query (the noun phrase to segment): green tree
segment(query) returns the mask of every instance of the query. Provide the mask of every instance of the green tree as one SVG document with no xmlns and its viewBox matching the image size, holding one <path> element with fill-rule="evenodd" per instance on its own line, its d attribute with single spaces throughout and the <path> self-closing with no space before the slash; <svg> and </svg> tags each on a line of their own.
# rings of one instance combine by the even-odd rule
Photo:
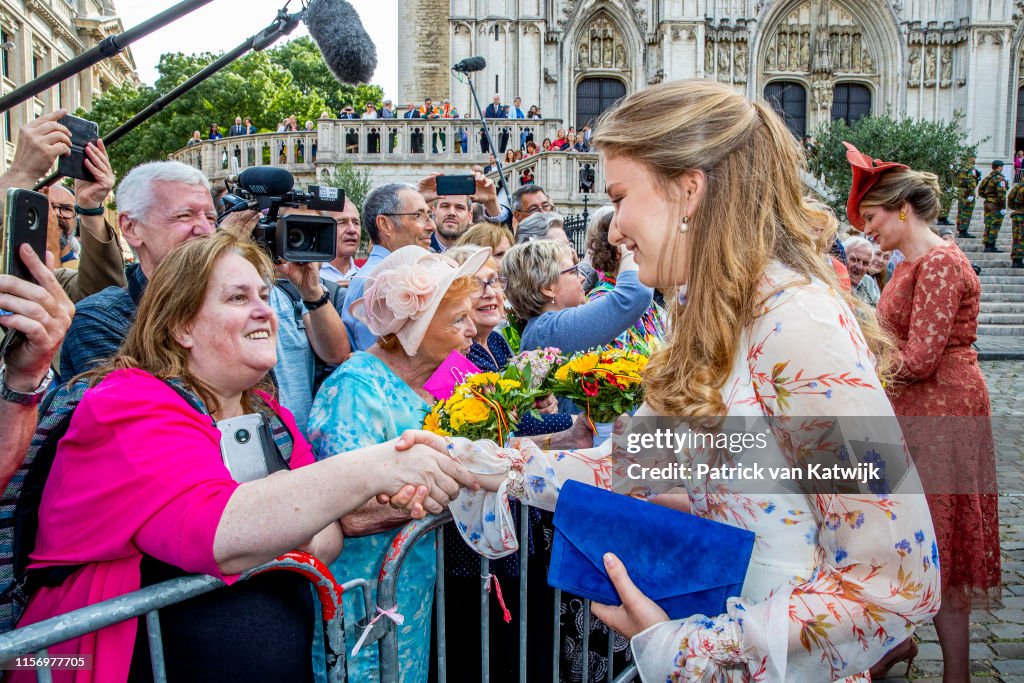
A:
<svg viewBox="0 0 1024 683">
<path fill-rule="evenodd" d="M 330 174 L 329 178 L 321 184 L 331 187 L 342 188 L 345 192 L 345 196 L 361 211 L 366 197 L 373 185 L 371 173 L 366 169 L 357 169 L 351 161 L 346 161 L 341 164 L 335 165 Z"/>
<path fill-rule="evenodd" d="M 305 96 L 317 91 L 325 98 L 329 111 L 336 116 L 343 106 L 350 105 L 358 112 L 363 112 L 366 103 L 373 103 L 378 110 L 382 107 L 383 90 L 379 85 L 359 84 L 355 85 L 340 83 L 333 75 L 322 58 L 319 50 L 311 38 L 304 36 L 267 51 L 271 61 L 291 73 L 295 84 Z"/>
<path fill-rule="evenodd" d="M 822 125 L 815 133 L 817 149 L 809 164 L 812 173 L 822 179 L 832 194 L 829 202 L 839 217 L 846 217 L 845 208 L 852 180 L 852 176 L 842 141 L 850 142 L 860 150 L 876 159 L 900 162 L 916 170 L 936 173 L 943 190 L 943 205 L 947 214 L 950 203 L 955 195 L 954 176 L 949 169 L 961 167 L 969 157 L 975 156 L 978 142 L 969 142 L 969 132 L 962 128 L 964 113 L 957 111 L 951 121 L 928 121 L 893 117 L 891 112 L 881 115 L 862 118 L 849 127 L 843 119 Z"/>
<path fill-rule="evenodd" d="M 184 95 L 136 129 L 109 150 L 114 171 L 120 177 L 139 163 L 166 158 L 168 154 L 184 146 L 195 129 L 207 137 L 211 123 L 219 123 L 223 135 L 236 116 L 250 116 L 259 131 L 274 131 L 283 118 L 294 115 L 302 126 L 306 120 L 316 120 L 323 111 L 338 112 L 330 102 L 348 92 L 360 106 L 367 101 L 381 102 L 382 90 L 377 86 L 347 86 L 353 89 L 347 92 L 334 80 L 311 40 L 299 38 L 299 47 L 288 43 L 270 50 L 250 53 L 235 61 Z M 154 87 L 123 85 L 112 89 L 95 99 L 91 111 L 79 110 L 77 114 L 98 123 L 102 135 L 107 133 L 217 59 L 219 55 L 208 53 L 192 54 L 168 53 L 161 56 L 156 83 Z"/>
<path fill-rule="evenodd" d="M 351 161 L 346 161 L 341 164 L 333 166 L 328 179 L 320 181 L 323 185 L 343 189 L 347 199 L 355 205 L 361 214 L 365 199 L 373 185 L 371 174 L 368 169 L 357 169 Z M 368 247 L 369 237 L 365 226 L 361 224 L 360 245 L 358 253 L 363 254 Z"/>
</svg>

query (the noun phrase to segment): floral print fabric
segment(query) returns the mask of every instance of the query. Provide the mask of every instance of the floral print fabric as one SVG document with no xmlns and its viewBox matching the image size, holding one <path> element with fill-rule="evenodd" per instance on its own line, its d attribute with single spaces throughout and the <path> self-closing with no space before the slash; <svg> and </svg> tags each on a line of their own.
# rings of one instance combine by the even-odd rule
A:
<svg viewBox="0 0 1024 683">
<path fill-rule="evenodd" d="M 916 473 L 911 469 L 893 491 L 858 493 L 794 493 L 782 484 L 764 493 L 749 493 L 730 481 L 697 481 L 686 484 L 694 514 L 755 531 L 757 538 L 741 596 L 731 598 L 726 614 L 701 615 L 657 625 L 634 637 L 632 645 L 643 680 L 728 682 L 773 681 L 867 681 L 867 669 L 937 611 L 939 604 L 939 567 L 935 537 Z M 766 298 L 758 317 L 743 334 L 731 375 L 722 390 L 730 418 L 769 418 L 772 430 L 768 451 L 762 449 L 757 460 L 766 466 L 790 466 L 813 452 L 840 446 L 828 441 L 837 417 L 864 416 L 862 426 L 877 442 L 902 443 L 892 409 L 874 371 L 874 362 L 850 309 L 825 283 L 806 281 L 789 269 L 775 263 L 767 270 L 761 291 Z M 577 452 L 543 452 L 525 438 L 502 450 L 487 442 L 456 441 L 455 452 L 473 472 L 509 471 L 508 489 L 530 504 L 553 510 L 562 482 L 572 479 L 607 488 L 630 487 L 629 494 L 643 493 L 624 475 L 631 458 L 607 441 L 601 448 Z M 450 507 L 467 542 L 482 552 L 501 555 L 516 543 L 496 522 L 495 507 L 507 504 L 499 494 L 463 492 Z M 722 454 L 691 449 L 679 456 L 690 467 Z M 674 560 L 684 572 L 688 563 L 701 561 L 681 550 Z M 653 414 L 643 405 L 636 415 Z"/>
</svg>

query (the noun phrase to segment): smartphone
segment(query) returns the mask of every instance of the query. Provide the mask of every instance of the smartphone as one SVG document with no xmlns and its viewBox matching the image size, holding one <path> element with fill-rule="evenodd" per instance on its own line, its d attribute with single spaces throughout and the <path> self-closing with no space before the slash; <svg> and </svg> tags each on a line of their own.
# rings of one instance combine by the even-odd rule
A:
<svg viewBox="0 0 1024 683">
<path fill-rule="evenodd" d="M 99 137 L 99 129 L 96 123 L 71 115 L 67 115 L 57 122 L 68 128 L 71 134 L 71 154 L 59 157 L 57 172 L 62 176 L 91 181 L 95 180 L 93 174 L 84 166 L 85 154 L 85 149 L 88 143 L 97 141 Z"/>
<path fill-rule="evenodd" d="M 49 204 L 45 195 L 26 189 L 8 189 L 3 214 L 3 235 L 0 244 L 0 268 L 4 274 L 12 275 L 24 280 L 35 282 L 35 279 L 22 261 L 19 254 L 20 246 L 26 242 L 45 264 Z"/>
<path fill-rule="evenodd" d="M 222 435 L 220 445 L 223 462 L 234 480 L 240 483 L 252 481 L 266 477 L 272 471 L 268 464 L 268 457 L 273 451 L 273 446 L 270 442 L 268 431 L 261 414 L 248 414 L 218 421 L 217 426 Z"/>
<path fill-rule="evenodd" d="M 438 196 L 449 195 L 472 195 L 476 193 L 475 184 L 475 177 L 472 175 L 439 175 L 436 180 Z"/>
</svg>

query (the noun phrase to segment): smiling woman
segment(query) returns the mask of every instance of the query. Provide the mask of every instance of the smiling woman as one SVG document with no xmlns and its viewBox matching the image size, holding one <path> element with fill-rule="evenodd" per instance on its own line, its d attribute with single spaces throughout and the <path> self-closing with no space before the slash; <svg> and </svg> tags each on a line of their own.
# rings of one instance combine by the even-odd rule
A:
<svg viewBox="0 0 1024 683">
<path fill-rule="evenodd" d="M 165 257 L 141 299 L 136 320 L 119 353 L 109 362 L 72 381 L 90 383 L 58 448 L 40 506 L 38 538 L 30 569 L 54 568 L 53 578 L 32 595 L 20 625 L 25 625 L 185 573 L 207 573 L 234 585 L 240 573 L 296 548 L 330 562 L 341 550 L 340 518 L 379 493 L 397 494 L 406 484 L 429 485 L 429 499 L 410 513 L 439 512 L 463 483 L 473 482 L 445 454 L 415 443 L 426 435 L 414 435 L 401 445 L 386 442 L 317 463 L 288 410 L 276 403 L 267 374 L 276 362 L 277 319 L 266 301 L 272 270 L 268 257 L 253 242 L 221 232 L 186 244 Z M 308 584 L 280 572 L 160 611 L 169 680 L 310 680 L 313 609 Z M 147 639 L 133 620 L 53 648 L 52 654 L 94 654 L 93 681 L 128 681 L 134 667 L 148 667 Z M 270 428 L 273 453 L 262 454 L 281 466 L 274 476 L 236 483 L 222 460 L 219 420 L 254 413 Z M 274 649 L 259 647 L 273 639 Z"/>
</svg>

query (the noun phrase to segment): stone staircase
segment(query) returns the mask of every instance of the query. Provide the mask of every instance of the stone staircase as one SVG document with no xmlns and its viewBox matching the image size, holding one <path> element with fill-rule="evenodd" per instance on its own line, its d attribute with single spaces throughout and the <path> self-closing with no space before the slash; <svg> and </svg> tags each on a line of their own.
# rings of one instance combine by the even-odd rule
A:
<svg viewBox="0 0 1024 683">
<path fill-rule="evenodd" d="M 981 299 L 978 326 L 978 335 L 1024 337 L 1024 268 L 1011 269 L 1010 252 L 1012 241 L 1012 230 L 1010 218 L 1006 216 L 997 240 L 997 245 L 1004 253 L 984 253 L 982 241 L 984 230 L 983 213 L 979 202 L 973 217 L 970 232 L 975 238 L 958 238 L 957 242 L 972 263 L 980 267 Z M 950 215 L 955 220 L 955 211 Z"/>
</svg>

